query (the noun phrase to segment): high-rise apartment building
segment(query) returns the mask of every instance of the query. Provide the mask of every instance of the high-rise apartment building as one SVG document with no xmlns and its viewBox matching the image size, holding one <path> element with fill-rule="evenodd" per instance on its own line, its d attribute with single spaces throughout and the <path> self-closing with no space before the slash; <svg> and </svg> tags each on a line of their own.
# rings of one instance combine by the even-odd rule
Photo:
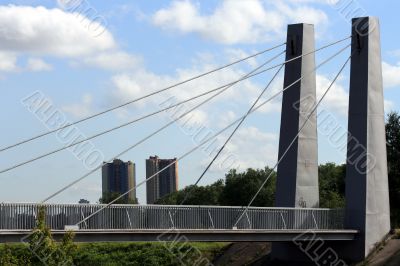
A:
<svg viewBox="0 0 400 266">
<path fill-rule="evenodd" d="M 148 178 L 165 168 L 168 167 L 168 168 L 164 170 L 146 182 L 147 204 L 153 204 L 158 199 L 164 196 L 173 192 L 177 191 L 178 185 L 178 164 L 176 158 L 172 159 L 161 159 L 157 156 L 150 156 L 146 161 L 146 178 Z"/>
<path fill-rule="evenodd" d="M 102 189 L 103 197 L 116 193 L 123 194 L 135 187 L 136 183 L 135 164 L 130 161 L 124 162 L 116 158 L 112 163 L 107 163 L 103 165 L 102 170 Z M 137 201 L 136 196 L 136 189 L 133 189 L 129 194 L 125 196 L 127 202 Z"/>
</svg>

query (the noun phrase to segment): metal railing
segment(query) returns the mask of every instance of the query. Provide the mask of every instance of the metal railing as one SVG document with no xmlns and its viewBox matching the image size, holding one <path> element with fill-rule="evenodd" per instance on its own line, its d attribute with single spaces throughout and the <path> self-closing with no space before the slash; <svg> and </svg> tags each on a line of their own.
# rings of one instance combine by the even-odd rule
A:
<svg viewBox="0 0 400 266">
<path fill-rule="evenodd" d="M 235 229 L 233 226 L 245 207 L 205 206 L 178 206 L 156 205 L 112 205 L 89 219 L 85 222 L 80 224 L 80 230 L 123 229 L 128 230 L 165 229 Z M 343 209 L 301 208 L 278 208 L 250 207 L 237 224 L 236 229 L 294 230 L 303 229 L 326 230 L 343 229 L 344 213 Z M 46 224 L 53 230 L 62 230 L 69 225 L 74 225 L 94 212 L 105 206 L 100 204 L 45 204 L 46 214 Z M 35 228 L 38 211 L 40 205 L 33 203 L 0 203 L 0 230 L 28 230 Z"/>
</svg>

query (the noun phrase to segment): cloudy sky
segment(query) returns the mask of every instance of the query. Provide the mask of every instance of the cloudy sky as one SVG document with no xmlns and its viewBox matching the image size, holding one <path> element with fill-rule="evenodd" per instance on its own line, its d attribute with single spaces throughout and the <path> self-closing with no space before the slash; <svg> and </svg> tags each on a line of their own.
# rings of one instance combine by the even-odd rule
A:
<svg viewBox="0 0 400 266">
<path fill-rule="evenodd" d="M 389 0 L 384 2 L 360 0 L 354 1 L 344 12 L 342 6 L 347 1 L 321 0 L 245 0 L 201 1 L 187 0 L 165 1 L 80 0 L 37 1 L 22 0 L 18 1 L 0 1 L 0 82 L 2 90 L 0 120 L 2 127 L 1 148 L 52 129 L 48 114 L 56 111 L 69 123 L 152 92 L 270 47 L 284 43 L 287 24 L 304 22 L 315 24 L 317 48 L 350 35 L 351 27 L 348 14 L 354 11 L 358 15 L 379 16 L 381 24 L 383 69 L 386 112 L 400 109 L 400 49 L 395 20 L 400 4 L 397 0 Z M 234 86 L 191 114 L 190 118 L 175 124 L 121 156 L 122 160 L 130 160 L 136 163 L 137 183 L 145 179 L 145 159 L 152 154 L 167 158 L 180 156 L 245 113 L 275 72 L 271 71 Z M 90 171 L 89 158 L 71 150 L 66 150 L 45 158 L 1 174 L 0 201 L 15 201 L 30 202 L 39 201 Z M 279 96 L 250 117 L 232 140 L 223 156 L 207 174 L 201 184 L 207 184 L 223 177 L 230 166 L 242 169 L 272 166 L 276 162 L 280 119 L 280 100 Z M 283 46 L 268 53 L 200 79 L 78 125 L 75 129 L 78 136 L 90 136 L 164 107 L 171 102 L 182 101 L 206 91 L 234 81 L 284 50 Z M 97 160 L 108 160 L 173 119 L 177 113 L 187 110 L 206 98 L 186 103 L 180 110 L 161 114 L 93 140 L 90 148 L 97 153 Z M 3 169 L 66 145 L 67 139 L 54 134 L 0 153 L 0 168 Z M 346 132 L 349 71 L 347 67 L 319 109 L 333 116 L 339 127 Z M 207 148 L 200 149 L 179 162 L 180 188 L 194 182 L 210 160 L 214 150 L 223 142 L 228 134 L 223 134 Z M 53 202 L 77 202 L 82 197 L 96 203 L 101 193 L 101 171 L 96 171 L 81 182 L 54 198 Z M 351 52 L 347 50 L 317 71 L 317 90 L 320 97 Z M 327 136 L 319 132 L 319 162 L 345 162 L 344 152 Z M 321 62 L 348 44 L 348 40 L 316 54 L 316 62 Z M 32 112 L 32 99 L 39 96 L 48 100 L 48 112 Z M 283 87 L 281 73 L 263 98 L 265 100 Z M 145 203 L 145 187 L 141 186 L 137 191 L 140 203 Z M 284 58 L 280 56 L 273 64 L 282 62 Z"/>
</svg>

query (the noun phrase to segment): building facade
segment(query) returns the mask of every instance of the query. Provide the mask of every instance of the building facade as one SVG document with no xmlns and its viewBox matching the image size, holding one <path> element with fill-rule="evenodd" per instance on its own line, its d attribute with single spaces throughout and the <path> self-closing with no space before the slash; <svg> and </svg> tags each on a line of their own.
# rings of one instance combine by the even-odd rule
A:
<svg viewBox="0 0 400 266">
<path fill-rule="evenodd" d="M 158 199 L 164 196 L 173 192 L 177 191 L 178 185 L 178 164 L 176 158 L 172 159 L 161 159 L 157 156 L 150 156 L 146 161 L 146 179 L 154 175 L 156 175 L 146 182 L 146 188 L 147 204 L 153 204 Z M 157 174 L 155 174 L 165 168 L 168 168 Z"/>
<path fill-rule="evenodd" d="M 102 191 L 103 197 L 116 193 L 123 194 L 130 190 L 136 186 L 136 173 L 135 164 L 130 161 L 124 162 L 116 158 L 112 163 L 107 163 L 103 165 L 102 170 Z M 136 196 L 136 189 L 133 189 L 129 194 L 125 196 L 127 202 L 137 201 Z"/>
</svg>

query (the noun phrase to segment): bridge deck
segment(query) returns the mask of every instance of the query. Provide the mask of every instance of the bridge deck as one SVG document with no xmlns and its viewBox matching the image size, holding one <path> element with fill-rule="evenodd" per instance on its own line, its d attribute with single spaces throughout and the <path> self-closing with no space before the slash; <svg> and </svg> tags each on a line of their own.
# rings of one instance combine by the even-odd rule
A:
<svg viewBox="0 0 400 266">
<path fill-rule="evenodd" d="M 75 237 L 74 241 L 79 242 L 114 242 L 157 241 L 178 241 L 183 242 L 188 241 L 221 242 L 244 242 L 248 241 L 261 242 L 289 242 L 295 240 L 308 240 L 318 238 L 325 240 L 342 240 L 346 241 L 353 240 L 358 232 L 355 230 L 253 230 L 249 229 L 243 230 L 198 230 L 194 229 L 186 230 L 167 230 L 81 230 L 75 231 Z M 31 232 L 28 230 L 0 230 L 0 243 L 15 242 L 25 241 Z M 52 230 L 53 236 L 58 240 L 67 232 L 63 230 Z"/>
</svg>

